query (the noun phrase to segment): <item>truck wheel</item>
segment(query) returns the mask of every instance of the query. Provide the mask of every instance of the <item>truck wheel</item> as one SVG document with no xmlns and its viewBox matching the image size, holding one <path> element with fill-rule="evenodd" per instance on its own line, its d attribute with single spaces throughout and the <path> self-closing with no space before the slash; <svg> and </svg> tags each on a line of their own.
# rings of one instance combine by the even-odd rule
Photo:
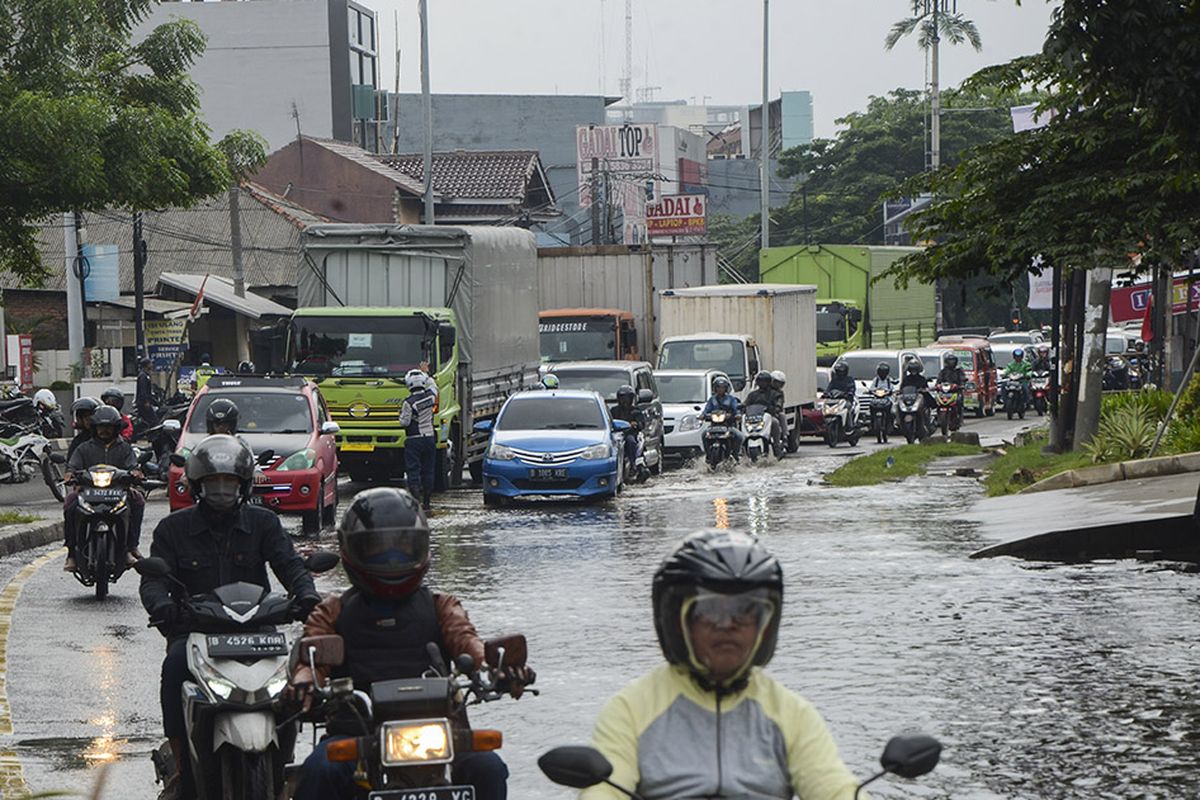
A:
<svg viewBox="0 0 1200 800">
<path fill-rule="evenodd" d="M 452 463 L 452 459 L 448 458 L 448 448 L 441 448 L 436 450 L 434 476 L 434 491 L 439 492 L 443 492 L 449 489 L 451 484 L 451 478 L 449 472 L 449 464 Z"/>
</svg>

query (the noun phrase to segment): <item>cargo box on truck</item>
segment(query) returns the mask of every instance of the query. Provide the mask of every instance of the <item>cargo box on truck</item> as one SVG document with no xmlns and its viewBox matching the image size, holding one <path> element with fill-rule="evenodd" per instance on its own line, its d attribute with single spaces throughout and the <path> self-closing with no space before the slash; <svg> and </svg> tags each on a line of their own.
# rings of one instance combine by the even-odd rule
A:
<svg viewBox="0 0 1200 800">
<path fill-rule="evenodd" d="M 892 278 L 879 278 L 900 258 L 919 249 L 910 247 L 859 245 L 803 245 L 766 248 L 760 252 L 760 274 L 763 280 L 778 283 L 813 285 L 817 287 L 818 361 L 824 365 L 831 364 L 841 353 L 862 348 L 894 349 L 923 346 L 936 338 L 936 297 L 934 285 L 912 281 L 907 288 L 897 288 Z"/>
<path fill-rule="evenodd" d="M 537 261 L 534 235 L 518 228 L 331 224 L 310 226 L 304 231 L 308 271 L 302 273 L 288 344 L 289 368 L 317 379 L 333 419 L 340 425 L 339 458 L 353 479 L 401 473 L 404 435 L 398 420 L 399 405 L 408 394 L 402 378 L 413 367 L 426 366 L 436 381 L 440 399 L 436 419 L 440 481 L 459 478 L 465 463 L 476 473 L 485 438 L 472 435 L 474 422 L 494 418 L 507 396 L 536 382 L 538 358 Z"/>
<path fill-rule="evenodd" d="M 739 397 L 744 398 L 759 370 L 781 370 L 786 374 L 785 401 L 789 429 L 796 438 L 801 408 L 814 404 L 816 397 L 816 356 L 815 287 L 772 284 L 745 284 L 712 286 L 667 290 L 661 294 L 661 330 L 663 335 L 657 365 L 659 369 L 719 369 L 729 376 Z"/>
</svg>

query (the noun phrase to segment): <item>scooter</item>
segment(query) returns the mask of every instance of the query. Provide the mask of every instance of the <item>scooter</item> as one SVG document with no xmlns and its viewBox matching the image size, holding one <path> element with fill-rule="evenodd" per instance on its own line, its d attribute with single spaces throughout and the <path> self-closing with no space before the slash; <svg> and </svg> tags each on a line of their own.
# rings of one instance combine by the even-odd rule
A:
<svg viewBox="0 0 1200 800">
<path fill-rule="evenodd" d="M 1010 378 L 1003 384 L 1003 391 L 1005 399 L 1004 405 L 1007 418 L 1011 421 L 1016 414 L 1022 421 L 1025 417 L 1026 406 L 1024 388 L 1020 379 Z"/>
<path fill-rule="evenodd" d="M 925 439 L 928 434 L 926 398 L 926 393 L 911 385 L 902 387 L 896 403 L 897 415 L 902 433 L 905 437 L 907 443 L 911 444 L 915 441 Z"/>
<path fill-rule="evenodd" d="M 11 483 L 24 483 L 40 471 L 42 461 L 52 448 L 50 440 L 31 429 L 18 432 L 14 431 L 17 435 L 10 438 L 0 438 L 0 482 Z"/>
<path fill-rule="evenodd" d="M 871 432 L 875 435 L 877 443 L 887 443 L 894 421 L 894 390 L 880 387 L 870 390 L 868 401 Z"/>
<path fill-rule="evenodd" d="M 941 382 L 935 387 L 934 398 L 936 407 L 937 425 L 943 437 L 947 436 L 951 431 L 957 431 L 961 426 L 962 420 L 960 400 L 961 390 L 958 384 L 947 382 Z"/>
<path fill-rule="evenodd" d="M 1031 374 L 1030 388 L 1033 405 L 1039 416 L 1043 416 L 1046 414 L 1048 405 L 1048 397 L 1050 389 L 1050 373 L 1046 371 L 1036 371 Z"/>
<path fill-rule="evenodd" d="M 826 391 L 822 401 L 822 409 L 825 419 L 826 442 L 829 447 L 835 447 L 843 440 L 849 443 L 852 447 L 857 445 L 861 434 L 855 418 L 856 409 L 851 401 L 851 396 L 839 390 Z"/>
<path fill-rule="evenodd" d="M 776 421 L 765 405 L 754 404 L 746 408 L 743 421 L 743 430 L 745 434 L 744 449 L 751 462 L 755 463 L 761 457 L 769 452 L 773 453 L 778 460 L 783 457 L 782 449 L 774 443 Z"/>
<path fill-rule="evenodd" d="M 703 433 L 702 441 L 707 463 L 710 469 L 715 469 L 725 463 L 738 461 L 738 448 L 735 444 L 736 440 L 734 432 L 737 421 L 733 413 L 724 409 L 718 409 L 707 416 L 706 421 L 710 423 Z"/>
<path fill-rule="evenodd" d="M 580 790 L 604 783 L 634 800 L 644 800 L 634 789 L 621 786 L 609 780 L 613 770 L 611 762 L 598 750 L 589 746 L 561 746 L 544 753 L 538 760 L 538 766 L 549 779 L 558 784 Z M 863 788 L 887 774 L 892 774 L 909 779 L 917 778 L 932 771 L 940 761 L 941 745 L 935 738 L 923 735 L 895 736 L 888 742 L 880 759 L 882 770 L 858 785 L 854 797 L 858 799 Z"/>
<path fill-rule="evenodd" d="M 448 670 L 436 643 L 426 645 L 434 667 L 421 678 L 384 680 L 372 683 L 368 689 L 355 689 L 351 678 L 327 679 L 324 686 L 313 688 L 319 705 L 308 717 L 351 726 L 358 735 L 328 744 L 326 752 L 331 762 L 352 762 L 358 765 L 357 784 L 373 798 L 393 800 L 475 800 L 475 786 L 452 785 L 451 766 L 457 754 L 498 750 L 502 743 L 501 731 L 468 728 L 464 711 L 469 706 L 535 691 L 507 681 L 503 670 L 526 665 L 527 647 L 524 635 L 514 635 L 485 641 L 486 665 L 476 665 L 470 655 L 459 655 Z M 300 663 L 331 669 L 341 666 L 344 644 L 339 635 L 303 638 L 298 649 Z M 300 766 L 289 768 L 289 784 L 302 776 Z"/>
<path fill-rule="evenodd" d="M 190 764 L 198 799 L 268 800 L 278 796 L 284 783 L 284 765 L 291 761 L 298 727 L 295 717 L 288 718 L 278 702 L 289 679 L 289 646 L 286 634 L 276 628 L 299 620 L 290 597 L 273 593 L 256 584 L 241 582 L 220 586 L 210 594 L 189 596 L 182 582 L 172 575 L 166 560 L 154 557 L 138 560 L 133 567 L 140 575 L 170 580 L 177 585 L 177 599 L 190 620 L 187 648 L 190 679 L 184 683 L 182 693 Z M 325 572 L 338 564 L 338 555 L 320 550 L 304 559 L 310 572 Z M 159 780 L 167 781 L 175 769 L 168 758 L 154 758 Z M 151 626 L 161 624 L 161 620 L 151 620 Z"/>
</svg>

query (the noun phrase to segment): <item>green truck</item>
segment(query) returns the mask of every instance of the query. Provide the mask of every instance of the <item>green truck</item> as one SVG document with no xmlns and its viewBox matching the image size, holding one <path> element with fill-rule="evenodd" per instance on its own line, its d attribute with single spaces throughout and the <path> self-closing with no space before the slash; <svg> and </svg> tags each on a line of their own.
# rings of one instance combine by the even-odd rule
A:
<svg viewBox="0 0 1200 800">
<path fill-rule="evenodd" d="M 897 288 L 891 279 L 878 280 L 900 257 L 917 250 L 910 247 L 859 245 L 826 245 L 820 244 L 767 248 L 760 252 L 760 278 L 763 282 L 813 285 L 817 286 L 817 360 L 820 365 L 831 365 L 843 352 L 867 348 L 892 349 L 923 346 L 936 338 L 936 299 L 934 285 L 913 282 L 905 289 Z"/>
<path fill-rule="evenodd" d="M 439 486 L 457 483 L 466 467 L 477 478 L 487 435 L 475 433 L 474 424 L 494 418 L 508 395 L 537 383 L 538 370 L 537 254 L 533 235 L 515 228 L 332 224 L 309 226 L 305 231 L 306 270 L 300 274 L 297 309 L 290 320 L 285 356 L 288 371 L 316 379 L 331 417 L 341 428 L 337 438 L 340 466 L 353 480 L 386 479 L 403 474 L 404 433 L 399 424 L 399 407 L 408 393 L 403 380 L 409 369 L 422 368 L 435 378 L 439 395 L 436 417 Z"/>
</svg>

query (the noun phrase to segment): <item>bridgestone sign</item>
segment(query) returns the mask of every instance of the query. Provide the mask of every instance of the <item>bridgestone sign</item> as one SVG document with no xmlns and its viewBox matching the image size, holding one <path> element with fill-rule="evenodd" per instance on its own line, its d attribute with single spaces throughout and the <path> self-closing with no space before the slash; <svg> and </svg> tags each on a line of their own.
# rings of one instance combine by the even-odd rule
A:
<svg viewBox="0 0 1200 800">
<path fill-rule="evenodd" d="M 690 236 L 706 234 L 706 195 L 668 195 L 647 206 L 647 232 L 649 236 Z"/>
</svg>

